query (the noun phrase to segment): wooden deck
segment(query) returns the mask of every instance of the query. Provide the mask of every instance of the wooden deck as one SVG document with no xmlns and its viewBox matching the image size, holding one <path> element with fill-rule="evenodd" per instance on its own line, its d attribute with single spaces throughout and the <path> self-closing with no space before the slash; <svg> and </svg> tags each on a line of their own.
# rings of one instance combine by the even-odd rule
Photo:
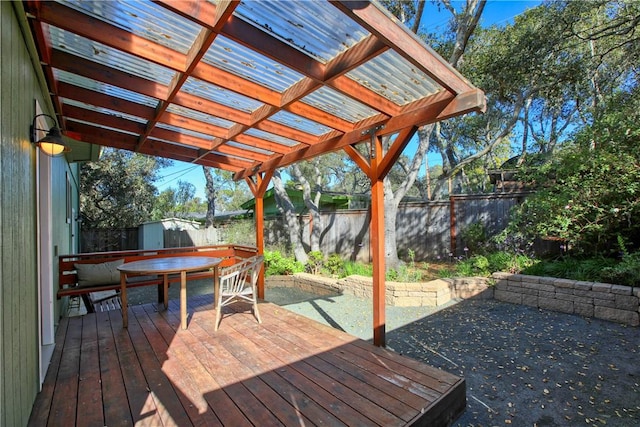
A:
<svg viewBox="0 0 640 427">
<path fill-rule="evenodd" d="M 179 330 L 179 301 L 172 301 L 168 311 L 158 310 L 155 303 L 130 307 L 128 330 L 123 330 L 120 311 L 105 311 L 62 320 L 57 332 L 57 345 L 43 388 L 34 406 L 29 426 L 109 426 L 132 425 L 163 426 L 173 425 L 274 426 L 348 425 L 359 426 L 448 425 L 464 410 L 466 402 L 465 384 L 463 379 L 378 347 L 269 303 L 259 304 L 263 322 L 260 326 L 250 312 L 230 312 L 223 318 L 219 331 L 214 333 L 215 312 L 212 308 L 212 295 L 189 297 L 189 329 Z"/>
</svg>

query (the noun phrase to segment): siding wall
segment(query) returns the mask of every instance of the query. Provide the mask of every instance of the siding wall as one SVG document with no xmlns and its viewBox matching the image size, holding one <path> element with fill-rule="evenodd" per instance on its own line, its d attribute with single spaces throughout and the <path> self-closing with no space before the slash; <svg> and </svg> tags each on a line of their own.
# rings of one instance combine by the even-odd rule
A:
<svg viewBox="0 0 640 427">
<path fill-rule="evenodd" d="M 0 426 L 26 426 L 39 386 L 39 324 L 37 260 L 38 237 L 37 228 L 36 152 L 29 140 L 29 126 L 35 114 L 36 100 L 46 110 L 45 98 L 27 48 L 14 7 L 22 8 L 19 3 L 0 1 L 0 258 Z M 64 196 L 53 196 L 53 235 L 52 247 L 64 251 L 69 250 L 70 234 L 64 218 L 60 219 L 60 212 L 66 212 L 66 173 L 70 170 L 64 158 L 59 158 L 52 161 L 52 190 Z"/>
</svg>

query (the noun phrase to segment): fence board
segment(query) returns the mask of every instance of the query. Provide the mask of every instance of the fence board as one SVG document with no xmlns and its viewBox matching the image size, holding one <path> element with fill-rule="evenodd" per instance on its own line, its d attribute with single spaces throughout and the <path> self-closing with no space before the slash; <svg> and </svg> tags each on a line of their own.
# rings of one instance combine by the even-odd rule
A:
<svg viewBox="0 0 640 427">
<path fill-rule="evenodd" d="M 455 195 L 446 200 L 402 204 L 399 208 L 397 218 L 397 247 L 401 257 L 406 259 L 409 251 L 414 251 L 416 261 L 440 258 L 447 259 L 452 252 L 454 256 L 463 255 L 466 244 L 460 235 L 464 229 L 477 222 L 483 224 L 489 237 L 500 233 L 508 224 L 510 210 L 524 199 L 528 193 L 495 193 L 475 195 Z M 344 259 L 371 262 L 369 236 L 370 211 L 364 210 L 341 210 L 322 213 L 321 249 L 325 254 L 339 253 Z M 232 243 L 237 244 L 254 244 L 255 229 L 252 218 L 228 222 L 217 227 L 198 230 L 164 230 L 164 247 L 202 246 Z M 116 230 L 114 236 L 108 236 L 105 230 L 98 230 L 94 236 L 89 230 L 83 231 L 82 236 L 90 236 L 90 242 L 83 242 L 82 248 L 98 247 L 93 251 L 137 249 L 137 229 Z M 284 220 L 277 218 L 267 218 L 265 222 L 265 245 L 273 247 L 287 247 L 289 238 Z M 301 214 L 299 221 L 303 243 L 308 251 L 311 226 L 311 216 Z M 123 244 L 122 248 L 113 248 L 114 241 Z M 233 232 L 233 227 L 239 227 L 242 233 Z M 127 236 L 131 237 L 131 242 L 125 242 Z M 239 238 L 247 241 L 231 241 Z"/>
</svg>

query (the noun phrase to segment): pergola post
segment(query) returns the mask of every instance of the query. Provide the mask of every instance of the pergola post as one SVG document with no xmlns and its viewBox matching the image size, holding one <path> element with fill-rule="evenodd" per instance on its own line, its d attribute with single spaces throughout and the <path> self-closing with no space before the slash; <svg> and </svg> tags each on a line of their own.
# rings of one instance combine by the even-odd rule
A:
<svg viewBox="0 0 640 427">
<path fill-rule="evenodd" d="M 385 242 L 385 225 L 384 178 L 388 173 L 392 166 L 417 130 L 417 127 L 409 127 L 399 132 L 385 154 L 383 145 L 382 138 L 375 135 L 376 131 L 381 128 L 373 128 L 369 131 L 370 135 L 370 154 L 368 158 L 364 156 L 353 146 L 345 146 L 344 150 L 369 178 L 371 182 L 371 208 L 370 237 L 373 266 L 373 345 L 384 347 L 386 343 L 386 316 L 385 295 L 386 291 L 385 280 L 386 271 Z"/>
<path fill-rule="evenodd" d="M 385 283 L 385 252 L 384 229 L 384 187 L 383 180 L 379 179 L 371 182 L 371 210 L 370 239 L 373 258 L 373 345 L 385 347 L 386 322 L 385 293 L 386 288 Z"/>
<path fill-rule="evenodd" d="M 256 229 L 256 245 L 259 255 L 264 255 L 264 196 L 274 172 L 275 171 L 271 170 L 265 173 L 259 173 L 245 179 L 251 191 L 255 198 L 255 203 L 254 214 Z M 264 299 L 265 277 L 264 264 L 258 276 L 258 298 Z"/>
</svg>

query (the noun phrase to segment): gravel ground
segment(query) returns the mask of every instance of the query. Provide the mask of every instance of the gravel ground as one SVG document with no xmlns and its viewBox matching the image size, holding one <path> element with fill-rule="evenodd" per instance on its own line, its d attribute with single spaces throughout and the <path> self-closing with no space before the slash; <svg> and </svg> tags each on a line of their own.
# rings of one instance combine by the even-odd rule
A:
<svg viewBox="0 0 640 427">
<path fill-rule="evenodd" d="M 462 300 L 449 303 L 436 309 L 424 307 L 386 307 L 386 339 L 388 348 L 465 378 L 467 387 L 467 409 L 454 425 L 459 426 L 572 426 L 583 425 L 640 426 L 640 329 L 594 319 L 590 319 L 491 300 Z M 347 295 L 321 297 L 293 288 L 266 288 L 265 299 L 288 309 L 366 340 L 372 339 L 372 302 Z M 199 287 L 190 284 L 189 293 L 209 293 L 213 290 L 208 284 Z M 138 296 L 132 295 L 132 303 L 136 303 Z"/>
</svg>

